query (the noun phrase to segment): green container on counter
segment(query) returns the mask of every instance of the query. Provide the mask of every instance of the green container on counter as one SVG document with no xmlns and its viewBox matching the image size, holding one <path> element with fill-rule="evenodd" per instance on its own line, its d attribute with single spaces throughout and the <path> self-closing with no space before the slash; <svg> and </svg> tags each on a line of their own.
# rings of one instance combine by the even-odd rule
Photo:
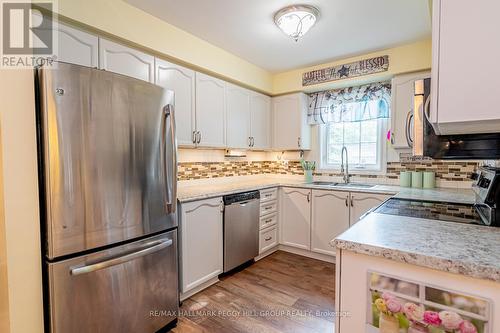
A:
<svg viewBox="0 0 500 333">
<path fill-rule="evenodd" d="M 403 187 L 411 187 L 411 172 L 407 171 L 403 171 L 401 172 L 400 173 L 400 186 Z"/>
<path fill-rule="evenodd" d="M 411 174 L 411 186 L 414 188 L 422 188 L 423 184 L 423 173 L 419 171 L 412 171 Z"/>
<path fill-rule="evenodd" d="M 426 189 L 435 188 L 436 181 L 435 178 L 435 172 L 424 172 L 423 175 L 423 188 L 428 188 Z"/>
</svg>

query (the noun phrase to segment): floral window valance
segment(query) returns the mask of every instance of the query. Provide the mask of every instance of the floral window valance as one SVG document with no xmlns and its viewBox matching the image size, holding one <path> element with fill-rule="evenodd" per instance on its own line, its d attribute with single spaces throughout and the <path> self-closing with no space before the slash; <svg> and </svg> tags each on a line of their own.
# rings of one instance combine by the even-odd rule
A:
<svg viewBox="0 0 500 333">
<path fill-rule="evenodd" d="M 314 93 L 309 95 L 308 123 L 312 125 L 323 124 L 334 122 L 351 122 L 384 118 L 389 118 L 390 111 L 391 85 L 389 82 L 381 82 L 361 86 L 345 88 L 336 90 L 331 90 Z"/>
</svg>

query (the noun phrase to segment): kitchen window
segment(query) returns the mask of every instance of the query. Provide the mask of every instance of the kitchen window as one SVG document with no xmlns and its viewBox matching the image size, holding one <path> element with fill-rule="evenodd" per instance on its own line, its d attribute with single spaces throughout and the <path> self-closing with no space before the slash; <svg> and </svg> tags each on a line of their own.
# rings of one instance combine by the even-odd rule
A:
<svg viewBox="0 0 500 333">
<path fill-rule="evenodd" d="M 343 146 L 347 147 L 349 167 L 350 171 L 383 171 L 384 153 L 384 141 L 385 120 L 379 119 L 374 119 L 355 122 L 337 123 L 331 123 L 324 125 L 320 132 L 322 141 L 321 146 L 321 152 L 322 158 L 321 169 L 332 170 L 339 170 L 341 163 L 341 154 Z"/>
<path fill-rule="evenodd" d="M 349 171 L 355 174 L 360 173 L 381 174 L 385 172 L 386 166 L 386 143 L 385 136 L 390 110 L 390 83 L 382 82 L 367 85 L 319 92 L 311 94 L 308 115 L 308 124 L 319 126 L 320 169 L 327 171 L 332 170 L 336 171 L 341 169 L 342 149 L 345 145 L 348 152 Z"/>
</svg>

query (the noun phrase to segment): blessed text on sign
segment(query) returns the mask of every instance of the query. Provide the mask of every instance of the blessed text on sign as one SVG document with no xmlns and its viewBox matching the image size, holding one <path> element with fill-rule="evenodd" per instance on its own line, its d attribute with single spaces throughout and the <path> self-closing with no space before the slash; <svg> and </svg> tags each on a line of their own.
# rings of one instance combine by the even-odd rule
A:
<svg viewBox="0 0 500 333">
<path fill-rule="evenodd" d="M 306 86 L 326 82 L 349 78 L 361 76 L 375 73 L 387 71 L 389 67 L 389 59 L 388 54 L 384 56 L 376 57 L 362 60 L 350 63 L 312 71 L 303 74 L 303 81 L 302 85 Z"/>
</svg>

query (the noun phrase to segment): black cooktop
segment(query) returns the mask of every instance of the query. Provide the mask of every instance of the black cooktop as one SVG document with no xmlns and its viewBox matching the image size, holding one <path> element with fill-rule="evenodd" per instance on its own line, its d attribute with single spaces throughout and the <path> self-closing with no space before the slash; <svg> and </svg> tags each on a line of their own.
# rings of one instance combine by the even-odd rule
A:
<svg viewBox="0 0 500 333">
<path fill-rule="evenodd" d="M 483 224 L 473 205 L 453 203 L 440 202 L 420 201 L 403 199 L 391 198 L 373 212 L 391 215 L 403 216 L 445 221 L 475 224 Z"/>
</svg>

